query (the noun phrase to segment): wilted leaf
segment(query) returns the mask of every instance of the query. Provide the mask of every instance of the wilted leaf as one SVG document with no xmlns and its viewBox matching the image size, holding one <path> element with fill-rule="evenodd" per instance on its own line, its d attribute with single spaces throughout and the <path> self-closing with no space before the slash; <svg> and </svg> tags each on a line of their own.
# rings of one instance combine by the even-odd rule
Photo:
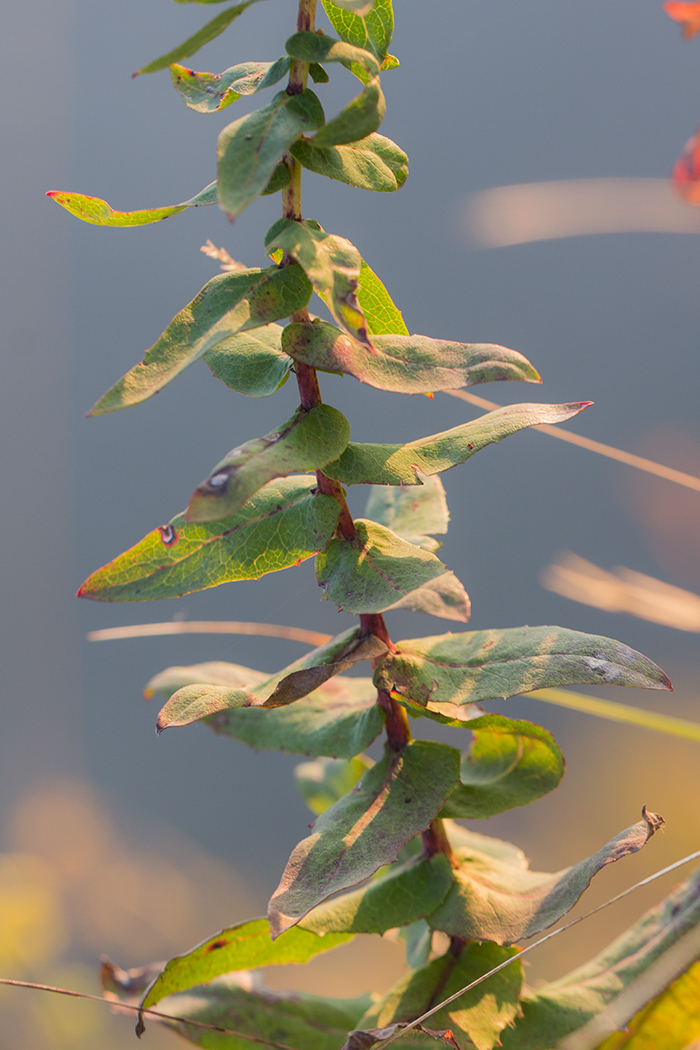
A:
<svg viewBox="0 0 700 1050">
<path fill-rule="evenodd" d="M 444 903 L 426 919 L 430 926 L 449 935 L 508 944 L 530 937 L 551 926 L 573 907 L 592 879 L 603 867 L 641 849 L 663 823 L 663 819 L 643 808 L 641 821 L 621 832 L 590 857 L 569 868 L 553 874 L 532 872 L 521 866 L 500 862 L 475 850 L 463 849 L 455 851 L 458 863 L 454 870 L 454 884 Z"/>
<path fill-rule="evenodd" d="M 552 626 L 526 627 L 459 633 L 398 642 L 397 651 L 386 655 L 375 673 L 375 682 L 379 688 L 393 690 L 424 706 L 431 702 L 447 702 L 459 705 L 512 696 L 545 686 L 579 684 L 624 685 L 638 688 L 671 689 L 671 684 L 661 668 L 640 653 L 615 640 Z"/>
<path fill-rule="evenodd" d="M 302 268 L 317 294 L 324 300 L 335 318 L 352 337 L 368 348 L 365 352 L 372 352 L 365 321 L 357 296 L 361 262 L 361 258 L 356 248 L 347 239 L 326 233 L 314 220 L 299 221 L 288 219 L 280 219 L 268 231 L 265 238 L 265 251 L 270 254 L 281 249 L 289 253 Z M 289 354 L 288 346 L 283 342 L 283 350 Z"/>
<path fill-rule="evenodd" d="M 700 139 L 697 132 L 686 143 L 680 157 L 676 160 L 672 172 L 671 180 L 674 190 L 685 200 L 691 204 L 700 204 Z"/>
<path fill-rule="evenodd" d="M 359 345 L 328 322 L 294 322 L 283 329 L 282 348 L 291 356 L 322 371 L 348 374 L 375 388 L 404 393 L 422 393 L 451 389 L 499 380 L 519 380 L 540 383 L 539 375 L 522 355 L 506 348 L 487 344 L 463 344 L 419 336 L 379 335 L 372 336 L 373 352 Z M 511 420 L 513 410 L 529 411 L 528 418 L 538 411 L 553 410 L 553 406 L 528 405 L 503 408 L 485 416 L 447 432 L 450 444 L 459 439 L 462 427 L 484 427 L 484 444 L 501 439 L 491 435 L 511 424 L 510 433 L 526 424 L 515 425 L 518 414 Z M 580 404 L 567 415 L 560 418 L 568 418 L 582 409 Z M 392 450 L 401 446 L 361 446 Z M 542 417 L 538 422 L 560 421 Z"/>
<path fill-rule="evenodd" d="M 357 142 L 376 132 L 382 121 L 386 110 L 386 101 L 380 85 L 380 78 L 376 76 L 367 83 L 364 91 L 353 99 L 336 117 L 326 123 L 318 132 L 312 141 L 317 148 L 325 148 Z M 352 62 L 352 67 L 358 65 Z"/>
<path fill-rule="evenodd" d="M 319 815 L 352 790 L 364 774 L 375 763 L 364 755 L 358 755 L 348 759 L 321 758 L 299 764 L 294 771 L 296 785 L 307 806 L 315 815 Z"/>
<path fill-rule="evenodd" d="M 681 25 L 683 37 L 689 39 L 694 37 L 700 30 L 700 3 L 695 0 L 666 0 L 663 6 L 664 11 L 675 21 Z"/>
<path fill-rule="evenodd" d="M 371 521 L 355 519 L 356 536 L 351 540 L 335 536 L 324 552 L 316 560 L 316 577 L 326 599 L 335 603 L 342 610 L 356 614 L 382 611 L 446 572 L 445 566 L 432 554 L 405 541 L 389 530 Z"/>
<path fill-rule="evenodd" d="M 141 1004 L 144 1009 L 153 1006 L 165 997 L 207 982 L 225 973 L 287 963 L 304 963 L 319 953 L 351 940 L 350 935 L 334 934 L 322 938 L 311 932 L 295 928 L 273 942 L 270 936 L 267 920 L 262 918 L 241 923 L 221 931 L 183 955 L 176 956 L 167 963 L 160 975 L 148 991 Z"/>
<path fill-rule="evenodd" d="M 292 363 L 291 358 L 280 349 L 280 339 L 283 328 L 276 324 L 269 324 L 224 339 L 203 355 L 203 359 L 215 376 L 231 389 L 251 397 L 266 397 L 273 393 L 286 382 Z"/>
<path fill-rule="evenodd" d="M 291 146 L 290 152 L 304 168 L 359 188 L 379 192 L 394 192 L 403 186 L 408 174 L 408 157 L 395 143 L 381 135 L 374 133 L 361 140 L 345 145 L 322 148 L 315 145 L 314 139 L 300 139 Z"/>
<path fill-rule="evenodd" d="M 423 476 L 421 486 L 408 488 L 400 486 L 372 486 L 364 512 L 366 517 L 390 529 L 398 535 L 412 543 L 421 545 L 420 541 L 435 534 L 447 534 L 449 517 L 444 487 L 438 475 Z"/>
<path fill-rule="evenodd" d="M 136 71 L 132 76 L 159 71 L 194 54 L 206 44 L 220 35 L 238 17 L 250 6 L 259 0 L 245 0 L 223 11 L 180 45 L 164 55 Z"/>
<path fill-rule="evenodd" d="M 360 274 L 360 281 L 358 291 L 358 297 L 366 318 L 369 332 L 374 335 L 396 334 L 408 336 L 409 334 L 402 316 L 382 282 L 363 258 Z"/>
<path fill-rule="evenodd" d="M 188 108 L 201 113 L 209 113 L 221 110 L 243 96 L 248 96 L 275 84 L 289 71 L 291 61 L 287 56 L 273 62 L 259 63 L 249 62 L 236 65 L 217 75 L 205 72 L 198 72 L 176 64 L 169 66 L 173 83 Z"/>
<path fill-rule="evenodd" d="M 420 474 L 432 475 L 449 469 L 464 462 L 478 451 L 528 427 L 546 423 L 556 423 L 573 417 L 591 402 L 560 405 L 525 404 L 509 406 L 490 412 L 479 418 L 451 429 L 404 445 L 394 444 L 389 445 L 350 443 L 338 461 L 328 465 L 325 473 L 345 484 L 366 483 L 396 485 L 420 485 Z M 382 337 L 374 337 L 377 342 Z"/>
<path fill-rule="evenodd" d="M 428 741 L 414 741 L 400 752 L 389 752 L 367 773 L 358 787 L 320 816 L 313 826 L 313 832 L 294 849 L 278 887 L 270 902 L 268 910 L 272 933 L 276 936 L 295 924 L 324 899 L 367 878 L 383 865 L 395 861 L 398 851 L 428 825 L 458 781 L 460 753 L 446 745 Z"/>
<path fill-rule="evenodd" d="M 217 200 L 217 183 L 212 182 L 192 198 L 178 205 L 128 212 L 115 211 L 108 203 L 101 199 L 71 192 L 49 191 L 45 194 L 73 215 L 86 222 L 97 225 L 117 227 L 139 226 L 157 222 L 190 208 L 215 204 Z"/>
<path fill-rule="evenodd" d="M 237 512 L 257 490 L 273 479 L 319 469 L 339 455 L 349 442 L 350 425 L 340 412 L 328 405 L 322 404 L 308 411 L 300 407 L 290 419 L 263 438 L 253 439 L 235 448 L 215 467 L 206 481 L 200 484 L 191 498 L 187 511 L 188 521 L 215 521 Z"/>
<path fill-rule="evenodd" d="M 376 691 L 370 679 L 333 677 L 313 693 L 288 706 L 276 708 L 252 707 L 226 710 L 206 720 L 218 734 L 230 736 L 258 750 L 274 749 L 293 754 L 350 758 L 364 751 L 380 733 L 384 724 L 384 716 L 376 700 Z"/>
<path fill-rule="evenodd" d="M 371 1007 L 362 1019 L 361 1028 L 373 1025 L 385 1027 L 393 1023 L 412 1020 L 509 958 L 517 956 L 517 949 L 499 947 L 491 943 L 467 944 L 458 960 L 449 953 L 406 975 L 376 1004 Z M 522 965 L 514 962 L 431 1017 L 429 1024 L 434 1028 L 451 1030 L 458 1038 L 465 1038 L 480 1050 L 489 1050 L 498 1045 L 500 1036 L 520 1013 L 519 1000 L 523 978 Z"/>
<path fill-rule="evenodd" d="M 321 128 L 325 120 L 321 104 L 314 92 L 307 88 L 302 93 L 290 96 L 284 91 L 278 93 L 268 105 L 231 123 L 220 133 L 218 141 L 218 202 L 230 219 L 234 218 L 265 190 L 276 168 L 293 142 L 303 133 Z"/>
<path fill-rule="evenodd" d="M 388 55 L 388 49 L 393 33 L 394 22 L 392 0 L 377 0 L 364 18 L 328 0 L 323 0 L 323 6 L 327 16 L 338 36 L 344 41 L 373 53 L 380 62 L 384 63 Z M 363 67 L 358 65 L 352 68 L 352 72 L 360 79 L 364 81 L 368 80 L 367 74 Z"/>
<path fill-rule="evenodd" d="M 325 547 L 337 524 L 340 508 L 332 497 L 314 494 L 315 478 L 295 477 L 272 482 L 255 494 L 241 511 L 216 523 L 189 523 L 182 513 L 149 534 L 138 544 L 91 575 L 80 588 L 78 596 L 100 601 L 138 601 L 175 597 L 239 579 L 253 579 L 298 563 Z"/>
<path fill-rule="evenodd" d="M 413 923 L 434 911 L 445 898 L 453 883 L 452 868 L 443 853 L 430 858 L 422 857 L 394 867 L 385 875 L 370 882 L 367 886 L 319 905 L 301 921 L 301 926 L 320 934 L 332 931 L 381 934 L 389 929 Z"/>
<path fill-rule="evenodd" d="M 97 415 L 138 404 L 158 392 L 191 364 L 223 341 L 235 335 L 290 315 L 307 304 L 311 294 L 311 286 L 300 267 L 292 265 L 284 268 L 249 269 L 219 274 L 209 281 L 190 304 L 177 315 L 154 345 L 147 351 L 143 360 L 133 368 L 98 401 L 89 414 Z"/>
<path fill-rule="evenodd" d="M 353 63 L 363 66 L 369 78 L 379 74 L 379 63 L 373 53 L 354 46 L 344 41 L 339 41 L 326 34 L 321 35 L 310 31 L 303 31 L 295 34 L 286 41 L 285 46 L 288 55 L 303 62 L 321 64 L 331 62 L 338 62 L 350 69 Z"/>
<path fill-rule="evenodd" d="M 467 722 L 467 727 L 473 734 L 473 741 L 462 759 L 460 784 L 448 799 L 442 811 L 443 816 L 468 819 L 482 819 L 530 803 L 556 788 L 564 774 L 564 762 L 561 752 L 550 733 L 541 727 L 525 721 L 508 719 L 498 715 L 486 715 Z"/>
<path fill-rule="evenodd" d="M 576 1030 L 603 1010 L 683 937 L 700 923 L 700 872 L 695 872 L 687 881 L 674 889 L 666 899 L 646 913 L 643 917 L 592 960 L 565 976 L 534 991 L 527 991 L 522 1004 L 524 1016 L 503 1037 L 504 1050 L 552 1050 L 559 1039 Z M 632 1041 L 628 1050 L 641 1050 Z M 661 1045 L 656 1043 L 653 1050 L 661 1050 Z"/>
</svg>

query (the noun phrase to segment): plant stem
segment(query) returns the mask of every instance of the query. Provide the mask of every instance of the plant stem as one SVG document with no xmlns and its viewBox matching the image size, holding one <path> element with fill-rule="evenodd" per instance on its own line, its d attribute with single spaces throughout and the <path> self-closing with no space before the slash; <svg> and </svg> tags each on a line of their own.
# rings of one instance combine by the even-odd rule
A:
<svg viewBox="0 0 700 1050">
<path fill-rule="evenodd" d="M 378 689 L 377 702 L 384 712 L 386 717 L 385 722 L 388 746 L 395 751 L 401 751 L 410 743 L 411 739 L 407 716 L 403 709 L 391 696 L 386 690 Z"/>
<path fill-rule="evenodd" d="M 442 852 L 452 864 L 454 860 L 454 855 L 447 837 L 443 821 L 440 818 L 436 817 L 422 834 L 422 840 L 425 854 L 428 858 L 434 856 Z"/>
</svg>

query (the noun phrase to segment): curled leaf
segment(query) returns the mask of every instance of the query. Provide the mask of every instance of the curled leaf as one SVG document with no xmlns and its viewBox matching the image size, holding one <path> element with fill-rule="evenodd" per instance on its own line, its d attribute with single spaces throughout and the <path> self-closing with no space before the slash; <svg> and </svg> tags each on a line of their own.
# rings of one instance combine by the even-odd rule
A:
<svg viewBox="0 0 700 1050">
<path fill-rule="evenodd" d="M 212 182 L 192 198 L 178 205 L 128 212 L 116 211 L 102 199 L 71 192 L 49 191 L 45 194 L 76 217 L 88 223 L 105 226 L 120 227 L 140 226 L 157 222 L 190 208 L 211 205 L 217 203 L 217 183 Z"/>
<path fill-rule="evenodd" d="M 177 64 L 171 64 L 170 71 L 173 83 L 188 108 L 201 113 L 217 112 L 228 106 L 241 97 L 255 94 L 259 91 L 275 84 L 288 72 L 291 62 L 287 56 L 273 62 L 259 63 L 251 62 L 238 64 L 217 75 L 205 72 L 198 72 Z"/>
</svg>

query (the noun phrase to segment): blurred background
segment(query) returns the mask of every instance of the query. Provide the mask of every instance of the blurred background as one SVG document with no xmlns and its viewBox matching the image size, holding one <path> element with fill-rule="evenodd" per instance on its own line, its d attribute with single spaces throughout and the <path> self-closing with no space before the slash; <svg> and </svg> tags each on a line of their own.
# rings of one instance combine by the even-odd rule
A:
<svg viewBox="0 0 700 1050">
<path fill-rule="evenodd" d="M 302 653 L 299 644 L 260 638 L 191 636 L 88 643 L 90 629 L 176 618 L 254 620 L 337 633 L 352 621 L 319 601 L 311 562 L 255 583 L 236 583 L 176 601 L 131 606 L 82 603 L 72 597 L 84 577 L 182 509 L 195 486 L 228 449 L 289 416 L 296 398 L 292 383 L 262 403 L 232 394 L 198 363 L 154 399 L 127 412 L 86 421 L 84 413 L 143 353 L 218 267 L 198 249 L 209 238 L 248 265 L 263 265 L 262 236 L 279 212 L 279 197 L 264 198 L 231 226 L 216 208 L 198 209 L 142 229 L 112 230 L 81 224 L 42 196 L 49 188 L 89 193 L 124 211 L 185 201 L 214 178 L 217 131 L 261 102 L 243 99 L 220 115 L 203 116 L 186 110 L 165 72 L 131 81 L 131 72 L 181 41 L 208 19 L 212 9 L 161 0 L 2 0 L 2 192 L 3 230 L 0 389 L 2 735 L 0 739 L 0 975 L 96 991 L 97 961 L 104 951 L 123 967 L 169 957 L 226 925 L 261 913 L 310 817 L 291 787 L 294 758 L 250 751 L 199 726 L 154 736 L 156 709 L 140 699 L 147 678 L 168 665 L 226 659 L 273 672 Z M 409 153 L 412 174 L 400 194 L 379 196 L 305 175 L 304 214 L 353 241 L 387 285 L 412 331 L 449 339 L 502 343 L 526 354 L 543 375 L 543 387 L 489 386 L 482 394 L 499 402 L 595 400 L 569 429 L 699 476 L 700 213 L 675 201 L 663 180 L 700 117 L 700 42 L 685 41 L 657 2 L 523 0 L 397 0 L 394 52 L 402 67 L 383 76 L 389 111 L 382 130 Z M 441 555 L 471 593 L 474 628 L 552 623 L 620 638 L 662 664 L 677 688 L 673 694 L 598 689 L 599 695 L 700 721 L 700 660 L 696 630 L 685 631 L 569 600 L 542 587 L 539 576 L 565 549 L 608 571 L 618 566 L 700 593 L 700 495 L 534 432 L 495 445 L 444 477 L 453 523 Z M 643 802 L 666 817 L 667 829 L 640 854 L 602 872 L 584 900 L 587 908 L 700 845 L 698 745 L 519 698 L 490 707 L 552 729 L 568 760 L 568 775 L 553 796 L 475 827 L 518 843 L 539 870 L 558 870 L 586 856 L 638 817 Z M 121 1049 L 133 1040 L 132 1022 L 96 1005 L 7 988 L 0 993 L 0 1023 L 14 1050 Z M 351 418 L 355 440 L 406 441 L 474 418 L 479 410 L 447 396 L 403 398 L 324 375 L 323 396 Z M 386 988 L 402 971 L 401 950 L 385 940 L 363 938 L 307 967 L 267 975 L 273 984 L 341 995 Z M 215 73 L 238 61 L 276 59 L 294 25 L 294 0 L 257 4 L 191 62 Z M 531 955 L 530 983 L 560 975 L 601 947 L 678 881 L 672 875 Z M 388 623 L 395 638 L 442 633 L 451 625 L 395 612 Z M 333 83 L 318 90 L 329 115 L 357 92 L 348 73 L 333 69 Z M 150 1025 L 146 1037 L 154 1048 L 173 1046 L 177 1038 Z M 365 494 L 353 491 L 353 510 L 361 512 Z"/>
</svg>

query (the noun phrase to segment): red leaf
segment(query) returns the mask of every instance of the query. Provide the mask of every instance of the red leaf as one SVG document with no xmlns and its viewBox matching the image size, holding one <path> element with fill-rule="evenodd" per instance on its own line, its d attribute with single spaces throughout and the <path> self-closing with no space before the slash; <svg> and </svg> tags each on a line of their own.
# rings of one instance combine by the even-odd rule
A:
<svg viewBox="0 0 700 1050">
<path fill-rule="evenodd" d="M 664 10 L 670 18 L 681 25 L 683 38 L 692 39 L 700 30 L 700 2 L 696 0 L 689 2 L 682 0 L 667 0 L 663 5 Z"/>
</svg>

